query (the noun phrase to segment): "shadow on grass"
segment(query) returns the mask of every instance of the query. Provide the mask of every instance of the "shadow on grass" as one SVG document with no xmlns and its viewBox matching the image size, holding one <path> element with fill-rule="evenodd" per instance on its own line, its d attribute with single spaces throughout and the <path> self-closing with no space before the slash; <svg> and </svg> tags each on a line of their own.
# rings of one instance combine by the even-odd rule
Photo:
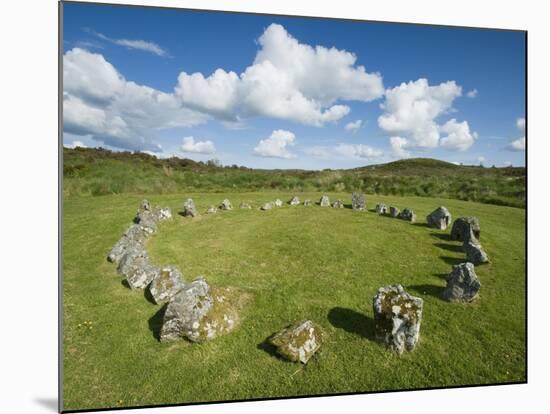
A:
<svg viewBox="0 0 550 414">
<path fill-rule="evenodd" d="M 437 238 L 441 240 L 448 241 L 452 241 L 450 234 L 444 233 L 430 233 L 431 236 L 435 238 Z"/>
<path fill-rule="evenodd" d="M 426 223 L 418 222 L 412 223 L 413 226 L 428 228 L 430 226 Z"/>
<path fill-rule="evenodd" d="M 459 258 L 447 256 L 440 256 L 441 259 L 446 263 L 450 265 L 456 265 L 467 261 L 466 260 L 465 258 Z"/>
<path fill-rule="evenodd" d="M 421 295 L 428 295 L 436 298 L 443 301 L 441 297 L 444 287 L 434 285 L 426 284 L 419 285 L 412 285 L 407 287 L 407 289 Z"/>
<path fill-rule="evenodd" d="M 269 354 L 273 357 L 279 359 L 279 360 L 289 362 L 289 361 L 279 355 L 276 350 L 276 346 L 272 345 L 269 341 L 275 334 L 273 334 L 269 336 L 263 341 L 257 345 L 257 349 L 261 350 Z"/>
<path fill-rule="evenodd" d="M 166 312 L 167 304 L 165 304 L 148 320 L 148 324 L 149 328 L 156 340 L 160 341 L 160 333 L 165 312 Z"/>
<path fill-rule="evenodd" d="M 143 288 L 144 294 L 144 298 L 149 302 L 155 305 L 157 304 L 154 299 L 149 289 L 150 288 L 145 288 L 144 290 Z"/>
<path fill-rule="evenodd" d="M 122 279 L 121 282 L 122 286 L 124 286 L 126 288 L 131 289 L 131 288 L 127 280 L 126 279 Z"/>
<path fill-rule="evenodd" d="M 348 308 L 334 307 L 328 312 L 328 320 L 334 327 L 343 329 L 348 332 L 352 333 L 371 340 L 375 340 L 374 325 L 374 320 L 371 318 L 363 314 Z"/>
<path fill-rule="evenodd" d="M 464 251 L 463 250 L 462 246 L 458 245 L 441 243 L 434 243 L 434 246 L 438 247 L 438 248 L 454 252 L 462 253 Z"/>
<path fill-rule="evenodd" d="M 446 278 L 448 275 L 448 273 L 434 273 L 433 275 L 438 278 L 446 280 Z"/>
</svg>

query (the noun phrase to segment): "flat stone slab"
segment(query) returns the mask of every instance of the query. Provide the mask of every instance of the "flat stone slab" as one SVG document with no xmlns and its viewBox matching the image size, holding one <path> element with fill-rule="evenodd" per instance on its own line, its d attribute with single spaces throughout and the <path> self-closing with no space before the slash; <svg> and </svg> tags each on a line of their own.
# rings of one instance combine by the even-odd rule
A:
<svg viewBox="0 0 550 414">
<path fill-rule="evenodd" d="M 376 339 L 395 351 L 400 354 L 406 350 L 411 351 L 414 349 L 418 341 L 420 333 L 420 326 L 422 318 L 423 301 L 421 298 L 415 297 L 406 292 L 400 284 L 395 285 L 390 285 L 380 288 L 373 299 L 373 305 L 375 324 L 375 335 Z"/>
<path fill-rule="evenodd" d="M 181 273 L 175 266 L 165 266 L 160 269 L 159 274 L 155 279 L 153 279 L 149 286 L 149 291 L 156 304 L 162 303 L 167 301 L 186 286 Z"/>
<path fill-rule="evenodd" d="M 452 217 L 450 213 L 446 207 L 440 206 L 426 217 L 426 221 L 429 227 L 435 228 L 441 230 L 445 230 L 450 225 L 452 221 Z"/>
<path fill-rule="evenodd" d="M 320 327 L 310 320 L 301 320 L 293 323 L 269 338 L 268 342 L 276 347 L 277 353 L 284 358 L 293 362 L 299 362 L 306 364 L 320 347 L 322 340 L 322 333 Z"/>
<path fill-rule="evenodd" d="M 481 284 L 475 272 L 474 264 L 466 262 L 453 266 L 452 270 L 446 277 L 447 284 L 442 294 L 442 298 L 448 301 L 455 302 L 470 302 L 477 298 L 481 285 Z"/>
</svg>

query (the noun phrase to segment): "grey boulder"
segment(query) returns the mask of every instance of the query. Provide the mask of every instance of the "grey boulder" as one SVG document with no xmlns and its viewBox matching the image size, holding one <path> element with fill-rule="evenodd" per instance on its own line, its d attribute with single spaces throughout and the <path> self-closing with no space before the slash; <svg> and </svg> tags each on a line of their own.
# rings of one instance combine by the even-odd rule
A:
<svg viewBox="0 0 550 414">
<path fill-rule="evenodd" d="M 191 217 L 195 217 L 199 215 L 193 200 L 190 198 L 184 202 L 183 208 L 183 212 L 184 216 Z"/>
<path fill-rule="evenodd" d="M 149 286 L 149 291 L 154 300 L 158 304 L 168 300 L 186 286 L 185 283 L 179 270 L 173 266 L 166 266 L 161 268 L 157 277 L 153 279 Z"/>
<path fill-rule="evenodd" d="M 405 350 L 412 351 L 415 347 L 419 339 L 422 316 L 423 302 L 421 298 L 415 297 L 406 292 L 400 284 L 395 285 L 390 285 L 380 288 L 373 299 L 373 305 L 375 325 L 375 336 L 377 340 L 383 343 L 391 349 L 400 354 Z"/>
<path fill-rule="evenodd" d="M 311 200 L 307 199 L 305 199 L 303 204 L 304 206 L 308 206 L 312 205 L 312 204 Z"/>
<path fill-rule="evenodd" d="M 239 206 L 240 209 L 251 209 L 251 205 L 245 202 L 241 202 Z"/>
<path fill-rule="evenodd" d="M 269 203 L 265 203 L 260 209 L 265 211 L 266 210 L 272 210 L 274 207 L 274 203 L 272 202 L 267 202 Z"/>
<path fill-rule="evenodd" d="M 390 214 L 391 217 L 395 218 L 399 217 L 400 213 L 400 210 L 396 207 L 390 206 L 389 210 Z"/>
<path fill-rule="evenodd" d="M 221 209 L 219 210 L 232 210 L 233 208 L 231 203 L 227 198 L 223 200 L 219 208 Z"/>
<path fill-rule="evenodd" d="M 416 221 L 416 216 L 413 210 L 409 209 L 410 208 L 406 208 L 400 213 L 399 217 L 402 219 L 410 222 L 413 223 Z"/>
<path fill-rule="evenodd" d="M 143 289 L 159 275 L 159 268 L 151 263 L 149 258 L 143 246 L 137 246 L 128 249 L 120 261 L 118 266 L 118 270 L 125 278 L 128 284 L 131 289 Z"/>
<path fill-rule="evenodd" d="M 274 202 L 274 205 L 277 207 L 282 207 L 283 205 L 283 204 L 282 200 L 278 199 L 277 198 Z"/>
<path fill-rule="evenodd" d="M 213 214 L 217 213 L 218 209 L 214 206 L 210 205 L 206 211 L 206 214 Z"/>
<path fill-rule="evenodd" d="M 445 230 L 452 222 L 452 218 L 450 212 L 444 206 L 440 206 L 426 217 L 426 219 L 428 226 L 441 230 Z"/>
<path fill-rule="evenodd" d="M 469 216 L 471 217 L 462 217 L 457 219 L 454 223 L 451 230 L 451 239 L 457 241 L 464 241 L 469 235 L 471 229 L 476 239 L 480 240 L 480 223 L 477 217 Z"/>
<path fill-rule="evenodd" d="M 386 205 L 380 203 L 376 205 L 376 212 L 381 215 L 389 214 L 388 213 L 388 209 Z"/>
<path fill-rule="evenodd" d="M 304 320 L 295 322 L 269 338 L 267 342 L 276 347 L 276 351 L 279 355 L 288 360 L 294 362 L 299 362 L 306 364 L 315 353 L 320 348 L 322 340 L 322 333 L 320 328 L 310 320 Z"/>
<path fill-rule="evenodd" d="M 323 207 L 329 207 L 330 205 L 330 201 L 328 196 L 327 195 L 323 195 L 320 200 L 320 206 Z"/>
<path fill-rule="evenodd" d="M 366 209 L 366 203 L 364 194 L 359 192 L 353 192 L 352 195 L 352 209 L 361 211 Z"/>
<path fill-rule="evenodd" d="M 299 197 L 295 196 L 289 201 L 289 204 L 293 206 L 295 205 L 299 205 L 300 203 Z"/>
<path fill-rule="evenodd" d="M 344 205 L 342 201 L 340 200 L 335 200 L 337 201 L 333 202 L 332 207 L 335 208 L 344 208 Z"/>
<path fill-rule="evenodd" d="M 475 271 L 474 265 L 470 261 L 453 266 L 452 270 L 446 277 L 447 284 L 442 293 L 442 298 L 448 301 L 457 302 L 470 302 L 477 298 L 481 285 Z"/>
<path fill-rule="evenodd" d="M 132 224 L 126 231 L 123 235 L 117 242 L 111 250 L 107 258 L 110 262 L 118 264 L 121 259 L 129 248 L 133 246 L 140 245 L 144 242 L 145 235 L 141 228 L 138 224 Z"/>
</svg>

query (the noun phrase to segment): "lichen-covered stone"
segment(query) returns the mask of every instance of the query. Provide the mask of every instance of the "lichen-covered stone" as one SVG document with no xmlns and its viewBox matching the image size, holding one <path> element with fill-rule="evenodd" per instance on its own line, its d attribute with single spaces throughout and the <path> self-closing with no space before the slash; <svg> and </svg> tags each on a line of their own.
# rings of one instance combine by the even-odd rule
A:
<svg viewBox="0 0 550 414">
<path fill-rule="evenodd" d="M 221 209 L 219 210 L 232 210 L 233 208 L 231 203 L 228 199 L 224 199 L 221 204 L 219 208 Z"/>
<path fill-rule="evenodd" d="M 266 210 L 272 210 L 274 207 L 274 203 L 272 202 L 268 202 L 264 204 L 260 209 L 265 211 Z"/>
<path fill-rule="evenodd" d="M 195 217 L 199 215 L 193 200 L 189 197 L 184 203 L 183 208 L 183 212 L 184 216 L 189 217 Z"/>
<path fill-rule="evenodd" d="M 400 218 L 402 219 L 410 222 L 413 223 L 416 221 L 416 216 L 413 210 L 409 209 L 410 208 L 405 208 L 399 215 Z"/>
<path fill-rule="evenodd" d="M 140 206 L 140 210 L 149 211 L 151 211 L 151 206 L 148 200 L 144 199 L 144 201 L 143 199 Z"/>
<path fill-rule="evenodd" d="M 295 196 L 289 201 L 289 204 L 293 206 L 295 205 L 299 205 L 300 203 L 299 197 Z"/>
<path fill-rule="evenodd" d="M 487 263 L 489 262 L 489 258 L 486 252 L 485 252 L 480 244 L 474 242 L 474 238 L 473 240 L 468 241 L 463 244 L 463 248 L 466 254 L 466 260 L 476 265 Z"/>
<path fill-rule="evenodd" d="M 275 346 L 277 353 L 286 359 L 293 362 L 299 362 L 306 364 L 320 347 L 322 340 L 322 333 L 320 328 L 310 320 L 304 320 L 295 322 L 269 338 L 268 342 Z"/>
<path fill-rule="evenodd" d="M 323 195 L 320 200 L 320 206 L 323 207 L 329 207 L 330 205 L 330 201 L 328 196 L 327 195 Z"/>
<path fill-rule="evenodd" d="M 277 207 L 282 207 L 283 205 L 283 204 L 282 200 L 278 199 L 277 198 L 274 202 L 274 205 Z"/>
<path fill-rule="evenodd" d="M 352 195 L 352 209 L 355 210 L 361 211 L 366 209 L 366 203 L 364 194 L 359 192 L 353 192 Z"/>
<path fill-rule="evenodd" d="M 184 288 L 185 284 L 180 271 L 175 266 L 166 266 L 161 268 L 157 277 L 153 279 L 149 286 L 149 291 L 156 304 L 167 301 L 182 289 Z"/>
<path fill-rule="evenodd" d="M 335 200 L 337 201 L 333 202 L 332 207 L 335 208 L 344 208 L 344 205 L 342 201 L 340 200 Z"/>
<path fill-rule="evenodd" d="M 118 267 L 118 271 L 124 276 L 131 289 L 143 289 L 159 275 L 159 268 L 151 263 L 149 258 L 143 246 L 139 245 L 128 249 L 120 261 Z"/>
<path fill-rule="evenodd" d="M 121 259 L 124 255 L 129 247 L 136 245 L 140 245 L 144 242 L 145 235 L 141 228 L 138 224 L 132 224 L 114 246 L 107 257 L 108 261 L 113 263 L 118 264 Z"/>
<path fill-rule="evenodd" d="M 470 302 L 476 298 L 480 289 L 481 284 L 475 272 L 474 265 L 470 261 L 453 266 L 452 270 L 446 277 L 447 284 L 442 293 L 443 299 L 455 302 Z"/>
<path fill-rule="evenodd" d="M 400 354 L 405 350 L 412 351 L 418 342 L 422 317 L 423 301 L 421 298 L 415 297 L 406 292 L 400 284 L 395 285 L 391 285 L 380 288 L 373 299 L 373 305 L 375 324 L 375 336 L 377 340 L 385 344 L 393 350 Z"/>
<path fill-rule="evenodd" d="M 202 342 L 213 339 L 220 335 L 230 332 L 237 326 L 239 317 L 238 313 L 239 307 L 229 289 L 217 288 L 211 288 L 203 278 L 198 278 L 187 285 L 175 295 L 171 299 L 167 306 L 160 334 L 160 341 L 165 342 L 186 338 L 193 342 Z"/>
<path fill-rule="evenodd" d="M 307 199 L 305 199 L 303 204 L 304 206 L 308 206 L 312 205 L 312 204 L 311 200 Z"/>
<path fill-rule="evenodd" d="M 172 213 L 170 208 L 166 207 L 162 208 L 157 208 L 156 210 L 157 220 L 162 221 L 168 220 L 172 218 Z"/>
<path fill-rule="evenodd" d="M 445 230 L 451 224 L 452 220 L 451 214 L 446 207 L 440 206 L 426 217 L 426 219 L 428 226 L 441 230 Z"/>
<path fill-rule="evenodd" d="M 239 208 L 244 209 L 251 209 L 251 205 L 245 202 L 241 202 L 239 206 Z"/>
<path fill-rule="evenodd" d="M 391 205 L 389 209 L 390 215 L 391 217 L 395 218 L 399 217 L 400 213 L 400 212 L 399 208 L 392 206 Z"/>
<path fill-rule="evenodd" d="M 380 203 L 376 205 L 376 212 L 381 215 L 389 214 L 388 213 L 388 209 L 386 205 Z"/>
<path fill-rule="evenodd" d="M 206 214 L 213 214 L 217 213 L 218 209 L 215 206 L 211 205 L 211 207 L 210 205 L 206 211 Z"/>
<path fill-rule="evenodd" d="M 463 217 L 456 219 L 452 227 L 451 232 L 451 239 L 458 241 L 464 241 L 467 236 L 468 238 L 471 229 L 476 239 L 480 240 L 480 223 L 477 217 L 469 216 L 471 217 Z"/>
<path fill-rule="evenodd" d="M 134 222 L 139 225 L 140 229 L 147 234 L 154 234 L 157 230 L 157 226 L 158 216 L 150 208 L 147 203 L 148 208 L 143 208 L 143 203 L 142 206 L 138 211 L 135 218 L 134 217 Z"/>
</svg>

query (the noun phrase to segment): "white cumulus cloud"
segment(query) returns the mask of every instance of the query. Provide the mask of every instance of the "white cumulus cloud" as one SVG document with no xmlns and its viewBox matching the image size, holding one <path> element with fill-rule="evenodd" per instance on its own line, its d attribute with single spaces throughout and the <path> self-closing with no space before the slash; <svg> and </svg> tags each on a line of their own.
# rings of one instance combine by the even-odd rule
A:
<svg viewBox="0 0 550 414">
<path fill-rule="evenodd" d="M 516 120 L 516 125 L 518 129 L 523 131 L 525 128 L 525 118 L 521 117 Z"/>
<path fill-rule="evenodd" d="M 440 143 L 441 147 L 450 150 L 465 151 L 471 147 L 478 134 L 472 134 L 467 121 L 458 122 L 453 118 L 439 128 L 441 133 L 447 134 L 441 138 Z"/>
<path fill-rule="evenodd" d="M 295 134 L 289 131 L 283 130 L 274 130 L 269 137 L 260 141 L 254 149 L 254 153 L 259 156 L 266 157 L 270 157 L 288 159 L 296 158 L 296 155 L 292 153 L 287 148 L 295 145 Z"/>
<path fill-rule="evenodd" d="M 466 93 L 466 96 L 469 98 L 473 98 L 477 97 L 478 93 L 478 90 L 474 88 Z"/>
<path fill-rule="evenodd" d="M 526 140 L 525 136 L 515 140 L 510 143 L 507 147 L 508 150 L 517 152 L 524 151 L 525 151 L 526 145 Z"/>
<path fill-rule="evenodd" d="M 352 53 L 334 48 L 302 44 L 288 33 L 282 25 L 271 24 L 258 39 L 259 49 L 253 63 L 239 75 L 220 68 L 208 77 L 200 73 L 189 74 L 183 71 L 179 76 L 176 91 L 185 104 L 203 112 L 228 120 L 235 120 L 256 116 L 262 116 L 293 121 L 312 126 L 321 126 L 326 123 L 336 121 L 347 115 L 351 109 L 347 106 L 335 102 L 351 100 L 367 102 L 381 97 L 384 93 L 382 78 L 378 73 L 368 73 L 364 66 L 356 65 L 357 57 Z"/>
<path fill-rule="evenodd" d="M 357 158 L 374 159 L 379 158 L 383 156 L 383 152 L 381 150 L 362 144 L 340 144 L 335 147 L 335 151 L 339 154 L 348 157 L 353 158 Z"/>
<path fill-rule="evenodd" d="M 409 141 L 405 138 L 397 136 L 391 136 L 390 139 L 390 145 L 392 149 L 392 152 L 395 157 L 401 158 L 405 158 L 410 157 L 410 152 L 406 149 L 409 145 Z"/>
<path fill-rule="evenodd" d="M 344 130 L 354 132 L 361 128 L 363 121 L 361 120 L 355 120 L 357 121 L 350 122 L 345 125 Z"/>
<path fill-rule="evenodd" d="M 194 136 L 183 137 L 183 142 L 180 148 L 183 152 L 203 154 L 211 154 L 216 151 L 215 146 L 213 142 L 209 140 L 205 141 L 195 141 Z"/>
<path fill-rule="evenodd" d="M 429 148 L 438 147 L 440 137 L 438 125 L 435 120 L 440 115 L 449 111 L 455 98 L 461 96 L 462 88 L 453 81 L 448 81 L 436 86 L 429 86 L 427 79 L 419 79 L 407 83 L 403 83 L 395 88 L 386 90 L 384 103 L 380 106 L 384 112 L 378 119 L 379 127 L 389 133 L 406 134 L 410 139 L 410 146 Z"/>
</svg>

